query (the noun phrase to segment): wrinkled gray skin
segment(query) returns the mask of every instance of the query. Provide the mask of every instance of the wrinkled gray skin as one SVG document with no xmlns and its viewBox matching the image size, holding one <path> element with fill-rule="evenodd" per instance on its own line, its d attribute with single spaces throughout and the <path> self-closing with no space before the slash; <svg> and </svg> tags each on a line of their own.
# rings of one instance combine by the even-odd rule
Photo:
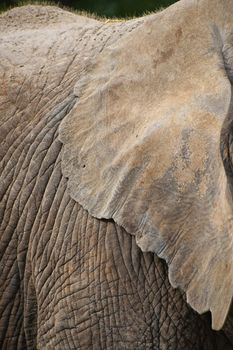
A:
<svg viewBox="0 0 233 350">
<path fill-rule="evenodd" d="M 21 53 L 10 59 L 10 52 L 17 49 L 14 45 L 14 40 L 20 42 L 20 33 L 5 41 L 4 60 L 0 60 L 5 72 L 1 77 L 1 94 L 4 98 L 1 103 L 0 157 L 1 162 L 0 195 L 1 202 L 0 281 L 1 296 L 0 309 L 0 349 L 161 349 L 166 350 L 233 349 L 224 332 L 215 332 L 211 329 L 210 314 L 200 316 L 189 307 L 181 291 L 173 289 L 168 280 L 166 264 L 151 253 L 142 253 L 136 244 L 135 239 L 112 221 L 100 220 L 91 217 L 78 203 L 71 199 L 67 190 L 67 181 L 62 174 L 60 165 L 62 145 L 58 138 L 58 129 L 62 120 L 72 108 L 77 98 L 72 93 L 84 60 L 97 55 L 108 45 L 139 25 L 140 19 L 125 23 L 107 23 L 84 19 L 52 8 L 28 7 L 3 15 L 0 24 L 5 28 L 24 27 L 25 31 L 34 24 L 35 28 L 45 27 L 50 22 L 62 22 L 64 26 L 47 47 L 42 41 L 36 43 L 27 60 L 23 54 L 28 38 L 21 40 Z M 40 68 L 31 76 L 23 71 L 26 64 L 31 67 L 41 64 Z M 16 72 L 15 84 L 9 82 L 8 69 L 14 65 Z M 75 31 L 64 25 L 70 22 L 78 24 Z M 41 63 L 36 58 L 44 55 L 46 59 Z M 8 115 L 4 113 L 7 104 Z M 56 70 L 58 60 L 60 64 Z"/>
</svg>

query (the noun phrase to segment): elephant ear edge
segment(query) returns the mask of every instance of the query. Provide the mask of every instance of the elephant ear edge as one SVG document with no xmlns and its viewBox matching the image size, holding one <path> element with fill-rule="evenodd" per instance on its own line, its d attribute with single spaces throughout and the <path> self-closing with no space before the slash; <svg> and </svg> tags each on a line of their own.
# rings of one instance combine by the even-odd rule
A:
<svg viewBox="0 0 233 350">
<path fill-rule="evenodd" d="M 223 70 L 219 68 L 221 58 L 220 47 L 213 47 L 213 33 L 205 29 L 209 26 L 198 14 L 198 8 L 192 2 L 182 1 L 162 12 L 148 18 L 143 25 L 124 37 L 116 44 L 104 49 L 98 57 L 85 71 L 75 87 L 75 93 L 78 98 L 77 103 L 60 126 L 59 137 L 63 144 L 62 165 L 63 175 L 68 178 L 68 186 L 71 197 L 97 218 L 113 219 L 129 233 L 135 235 L 137 243 L 143 251 L 151 251 L 167 261 L 169 269 L 169 280 L 174 287 L 179 287 L 186 292 L 188 302 L 199 314 L 210 310 L 212 314 L 212 327 L 217 330 L 222 327 L 231 303 L 233 286 L 232 199 L 220 149 L 220 144 L 228 116 L 231 97 L 230 84 Z M 209 55 L 205 47 L 211 47 Z"/>
</svg>

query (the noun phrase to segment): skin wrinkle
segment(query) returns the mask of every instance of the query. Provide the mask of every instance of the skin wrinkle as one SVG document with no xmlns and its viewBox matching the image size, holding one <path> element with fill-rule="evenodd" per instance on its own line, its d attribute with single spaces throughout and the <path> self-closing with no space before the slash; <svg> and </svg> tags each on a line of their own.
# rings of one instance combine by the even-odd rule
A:
<svg viewBox="0 0 233 350">
<path fill-rule="evenodd" d="M 71 196 L 93 215 L 98 218 L 112 218 L 134 236 L 140 233 L 137 242 L 144 251 L 154 251 L 170 265 L 169 275 L 173 287 L 179 286 L 187 292 L 188 299 L 192 306 L 201 313 L 210 309 L 213 317 L 213 327 L 218 330 L 223 324 L 232 298 L 231 257 L 232 242 L 231 237 L 231 207 L 225 195 L 227 183 L 218 144 L 222 126 L 227 115 L 230 94 L 229 83 L 224 72 L 219 69 L 221 58 L 219 54 L 219 43 L 214 47 L 211 21 L 224 31 L 222 13 L 227 13 L 220 4 L 220 13 L 207 1 L 202 1 L 198 4 L 184 1 L 155 16 L 153 21 L 148 20 L 131 35 L 124 37 L 119 45 L 113 45 L 102 53 L 76 86 L 80 98 L 72 112 L 62 123 L 60 130 L 60 136 L 65 148 L 62 164 L 63 174 L 68 177 Z M 151 57 L 157 57 L 158 51 L 171 53 L 166 58 L 166 66 L 161 61 L 155 72 L 147 70 L 151 65 Z M 218 263 L 218 259 L 213 259 L 216 250 L 227 252 L 228 268 Z M 174 44 L 173 37 L 182 26 L 182 36 L 179 40 L 179 49 L 172 51 Z M 133 130 L 136 124 L 139 129 L 140 138 L 135 141 L 134 135 L 126 138 L 126 131 Z M 144 101 L 145 118 L 141 118 L 141 107 L 136 105 L 137 101 Z M 193 209 L 188 221 L 184 219 L 184 214 L 192 204 Z M 190 134 L 188 141 L 182 143 L 182 129 Z M 206 244 L 212 231 L 217 237 L 211 241 L 212 248 Z M 186 162 L 181 161 L 184 143 L 186 147 Z M 126 130 L 124 126 L 127 120 L 132 127 Z M 121 110 L 116 102 L 116 95 L 121 101 Z M 146 27 L 150 28 L 151 37 L 147 37 Z M 115 54 L 114 71 L 112 67 L 112 58 L 114 52 Z M 225 241 L 228 241 L 231 248 L 226 250 Z M 202 260 L 194 256 L 199 250 Z M 152 98 L 148 90 L 157 92 Z M 85 170 L 81 169 L 81 164 L 85 161 Z M 223 231 L 224 235 L 221 241 L 218 237 Z M 166 79 L 172 73 L 174 79 Z M 145 92 L 140 89 L 142 84 L 145 88 Z M 168 130 L 172 130 L 171 135 L 167 136 Z M 138 77 L 135 71 L 135 66 L 139 72 Z M 171 241 L 176 243 L 176 247 L 172 246 Z M 178 231 L 181 239 L 176 238 Z M 225 285 L 220 286 L 220 279 Z M 111 71 L 111 79 L 107 78 Z M 125 62 L 131 62 L 126 67 Z M 163 20 L 163 27 L 159 25 Z M 157 118 L 158 124 L 153 122 Z M 169 187 L 169 191 L 162 190 Z"/>
<path fill-rule="evenodd" d="M 41 41 L 36 53 L 29 52 L 29 60 L 24 64 L 30 67 L 28 75 L 16 66 L 18 57 L 12 59 L 9 65 L 15 65 L 14 82 L 25 82 L 19 89 L 11 85 L 11 80 L 5 80 L 9 88 L 6 98 L 17 110 L 13 113 L 0 115 L 6 125 L 3 137 L 6 146 L 4 151 L 0 146 L 0 159 L 6 156 L 0 166 L 6 170 L 2 173 L 7 191 L 2 206 L 6 221 L 0 223 L 0 230 L 9 236 L 8 242 L 3 241 L 3 270 L 0 275 L 5 284 L 0 286 L 9 298 L 4 304 L 0 304 L 0 347 L 23 349 L 64 349 L 150 349 L 207 350 L 216 349 L 216 339 L 220 339 L 220 349 L 229 347 L 221 334 L 215 334 L 211 329 L 208 315 L 200 316 L 188 306 L 183 293 L 172 288 L 169 282 L 167 269 L 164 263 L 151 253 L 143 253 L 136 244 L 134 238 L 112 220 L 100 220 L 93 217 L 78 203 L 71 198 L 67 183 L 61 168 L 62 145 L 58 139 L 58 127 L 77 101 L 73 94 L 74 84 L 84 71 L 84 64 L 77 58 L 91 55 L 95 58 L 100 52 L 104 53 L 110 45 L 132 33 L 144 23 L 145 19 L 138 19 L 127 22 L 106 24 L 51 8 L 29 6 L 24 8 L 12 10 L 13 19 L 9 20 L 8 13 L 0 17 L 1 35 L 8 30 L 12 32 L 12 46 L 18 38 L 16 34 L 20 30 L 26 41 L 19 44 L 22 52 L 38 42 L 28 29 L 52 30 L 48 40 Z M 62 40 L 55 42 L 52 33 L 56 29 Z M 39 56 L 49 58 L 42 70 Z M 5 177 L 7 170 L 14 172 L 14 177 Z M 179 30 L 174 34 L 181 42 L 182 36 Z M 72 40 L 67 44 L 66 39 L 72 32 Z M 168 64 L 170 58 L 168 49 L 168 55 L 163 56 Z M 13 150 L 14 160 L 5 168 L 6 162 L 11 162 Z M 86 36 L 80 39 L 86 25 Z M 30 70 L 34 67 L 39 67 L 35 74 Z M 12 21 L 15 21 L 16 29 L 12 29 Z M 95 43 L 91 41 L 90 37 L 96 37 Z M 11 149 L 13 139 L 18 141 L 14 145 Z M 23 148 L 25 153 L 20 161 Z M 76 59 L 72 59 L 77 49 Z M 7 129 L 15 129 L 14 134 Z M 9 231 L 5 233 L 5 223 Z M 90 171 L 87 162 L 86 170 Z M 31 93 L 27 96 L 28 88 Z"/>
</svg>

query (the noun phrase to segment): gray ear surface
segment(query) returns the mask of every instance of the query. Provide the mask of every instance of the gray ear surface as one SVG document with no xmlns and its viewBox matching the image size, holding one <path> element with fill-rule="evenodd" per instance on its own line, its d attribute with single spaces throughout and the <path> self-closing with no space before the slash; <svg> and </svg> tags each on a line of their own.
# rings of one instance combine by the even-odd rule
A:
<svg viewBox="0 0 233 350">
<path fill-rule="evenodd" d="M 232 299 L 233 279 L 232 203 L 220 148 L 224 126 L 228 118 L 231 96 L 231 86 L 222 65 L 221 46 L 212 29 L 199 14 L 196 2 L 183 1 L 158 14 L 148 17 L 144 24 L 118 42 L 103 51 L 77 84 L 75 91 L 79 98 L 77 104 L 60 126 L 60 138 L 63 144 L 62 172 L 68 178 L 69 194 L 95 217 L 113 219 L 130 233 L 136 236 L 137 243 L 143 251 L 151 251 L 167 261 L 171 285 L 184 289 L 191 306 L 200 313 L 211 310 L 213 328 L 218 329 L 222 327 Z"/>
</svg>

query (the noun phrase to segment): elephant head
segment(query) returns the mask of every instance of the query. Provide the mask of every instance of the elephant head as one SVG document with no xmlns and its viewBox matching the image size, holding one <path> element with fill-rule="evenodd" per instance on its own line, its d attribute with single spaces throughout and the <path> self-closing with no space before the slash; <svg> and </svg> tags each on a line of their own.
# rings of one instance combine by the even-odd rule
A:
<svg viewBox="0 0 233 350">
<path fill-rule="evenodd" d="M 129 233 L 136 236 L 137 243 L 143 251 L 151 251 L 167 261 L 169 269 L 169 278 L 172 285 L 185 291 L 188 303 L 200 313 L 210 310 L 212 314 L 212 327 L 217 330 L 222 327 L 231 304 L 233 289 L 233 234 L 232 171 L 231 144 L 233 61 L 233 24 L 232 20 L 233 0 L 182 0 L 164 11 L 148 16 L 140 26 L 103 50 L 83 71 L 75 87 L 77 102 L 60 126 L 60 139 L 63 144 L 62 170 L 68 181 L 70 195 L 94 216 L 98 218 L 112 219 Z"/>
</svg>

